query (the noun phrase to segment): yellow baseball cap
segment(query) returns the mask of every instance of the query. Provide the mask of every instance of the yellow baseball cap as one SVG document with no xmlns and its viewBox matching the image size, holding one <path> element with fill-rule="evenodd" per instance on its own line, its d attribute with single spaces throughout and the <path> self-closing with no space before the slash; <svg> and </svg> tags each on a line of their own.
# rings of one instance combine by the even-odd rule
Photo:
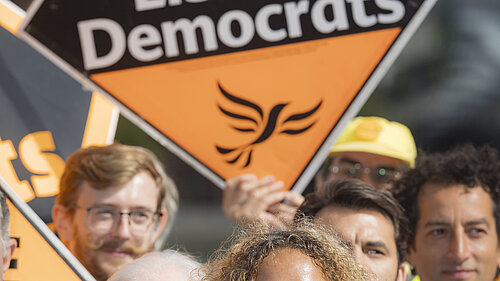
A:
<svg viewBox="0 0 500 281">
<path fill-rule="evenodd" d="M 417 153 L 415 142 L 410 130 L 405 125 L 379 117 L 356 117 L 349 123 L 337 141 L 332 147 L 330 151 L 330 156 L 340 152 L 366 152 L 390 157 L 402 160 L 407 163 L 410 167 L 414 168 L 414 163 Z"/>
</svg>

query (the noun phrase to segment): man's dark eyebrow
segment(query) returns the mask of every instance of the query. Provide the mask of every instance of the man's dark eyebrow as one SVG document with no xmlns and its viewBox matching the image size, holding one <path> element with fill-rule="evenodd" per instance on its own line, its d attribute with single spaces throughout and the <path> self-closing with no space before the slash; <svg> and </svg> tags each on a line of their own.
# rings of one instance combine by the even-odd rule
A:
<svg viewBox="0 0 500 281">
<path fill-rule="evenodd" d="M 482 218 L 480 219 L 474 220 L 466 222 L 465 226 L 470 226 L 483 225 L 483 224 L 487 226 L 489 229 L 490 225 L 489 222 L 485 219 L 487 218 Z"/>
<path fill-rule="evenodd" d="M 450 224 L 449 222 L 441 221 L 431 221 L 427 222 L 424 226 L 424 228 L 428 227 L 443 226 L 449 226 Z"/>
<path fill-rule="evenodd" d="M 386 244 L 382 241 L 369 241 L 367 242 L 366 242 L 365 246 L 372 247 L 381 248 L 385 250 L 387 252 L 389 252 L 389 250 Z"/>
<path fill-rule="evenodd" d="M 480 218 L 482 219 L 471 220 L 473 221 L 467 221 L 465 224 L 465 226 L 481 225 L 482 224 L 486 225 L 488 228 L 490 225 L 486 219 L 484 218 Z M 424 227 L 445 226 L 449 226 L 450 224 L 449 222 L 441 221 L 430 221 L 426 223 Z"/>
<path fill-rule="evenodd" d="M 356 160 L 345 157 L 341 157 L 339 160 L 339 162 L 342 162 L 352 164 L 356 164 L 360 162 L 358 161 L 356 161 Z"/>
</svg>

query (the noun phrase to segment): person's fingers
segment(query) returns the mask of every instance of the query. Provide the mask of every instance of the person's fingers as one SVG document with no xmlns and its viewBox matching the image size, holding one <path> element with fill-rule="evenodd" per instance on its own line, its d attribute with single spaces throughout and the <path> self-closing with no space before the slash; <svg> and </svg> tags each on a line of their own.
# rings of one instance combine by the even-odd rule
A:
<svg viewBox="0 0 500 281">
<path fill-rule="evenodd" d="M 297 209 L 297 207 L 288 205 L 283 203 L 278 203 L 270 206 L 269 207 L 267 210 L 267 211 L 275 214 L 284 213 L 289 213 L 293 215 L 296 213 Z"/>
<path fill-rule="evenodd" d="M 259 211 L 267 211 L 267 210 L 271 205 L 276 204 L 284 200 L 286 192 L 281 192 L 276 192 L 270 193 L 258 199 L 254 197 L 252 197 L 252 199 L 247 206 L 252 206 L 254 210 Z"/>
<path fill-rule="evenodd" d="M 271 175 L 263 177 L 259 181 L 259 185 L 267 185 L 273 183 L 275 180 L 274 176 L 269 176 Z"/>
<path fill-rule="evenodd" d="M 251 202 L 249 201 L 242 205 L 238 206 L 240 208 L 233 208 L 230 213 L 230 218 L 237 222 L 239 224 L 244 226 L 252 223 L 258 221 L 260 221 L 265 224 L 269 224 L 273 226 L 279 226 L 279 218 L 274 215 L 266 210 L 270 204 L 266 202 L 255 201 Z M 264 201 L 267 200 L 280 202 L 284 196 L 283 192 L 278 194 L 273 194 L 264 198 Z"/>
<path fill-rule="evenodd" d="M 274 213 L 273 214 L 282 221 L 290 225 L 293 221 L 293 217 L 294 218 L 297 211 L 297 208 L 293 206 L 290 206 L 286 204 L 281 203 L 279 204 L 272 205 L 268 212 Z"/>
<path fill-rule="evenodd" d="M 226 187 L 223 191 L 222 202 L 222 209 L 226 216 L 231 219 L 236 220 L 240 220 L 241 213 L 239 210 L 244 203 L 248 200 L 248 193 L 245 189 L 251 189 L 253 185 L 257 186 L 258 178 L 254 175 L 249 174 L 245 174 L 234 178 L 232 178 L 226 181 Z"/>
<path fill-rule="evenodd" d="M 274 182 L 274 181 L 269 183 L 268 181 L 263 182 L 259 181 L 259 185 L 258 187 L 253 189 L 249 194 L 252 199 L 260 201 L 262 197 L 267 197 L 267 195 L 276 192 L 280 191 L 283 187 L 284 185 L 282 181 Z"/>
<path fill-rule="evenodd" d="M 268 211 L 273 214 L 279 219 L 283 222 L 288 224 L 292 223 L 298 208 L 304 200 L 303 196 L 295 192 L 285 192 L 284 197 L 283 203 L 274 204 L 269 206 Z"/>
<path fill-rule="evenodd" d="M 257 181 L 257 176 L 253 174 L 244 174 L 237 177 L 231 178 L 227 180 L 226 179 L 225 190 L 227 189 L 232 190 L 237 188 L 244 182 Z"/>
<path fill-rule="evenodd" d="M 223 192 L 223 200 L 230 202 L 234 202 L 235 204 L 239 204 L 243 203 L 248 200 L 249 197 L 254 196 L 252 192 L 257 189 L 260 189 L 261 185 L 268 185 L 274 181 L 274 177 L 265 177 L 259 180 L 256 176 L 252 175 L 245 175 L 234 181 L 230 182 L 230 184 Z"/>
<path fill-rule="evenodd" d="M 278 191 L 282 188 L 283 184 L 282 182 L 272 182 L 270 185 L 269 183 L 273 178 L 269 178 L 258 181 L 254 181 L 241 183 L 241 188 L 234 191 L 232 195 L 223 199 L 223 205 L 225 205 L 225 208 L 232 208 L 249 209 L 255 212 L 265 211 L 270 204 L 274 204 L 276 202 L 268 200 L 274 200 L 274 196 L 267 198 L 270 194 Z M 279 198 L 284 197 L 280 195 Z"/>
<path fill-rule="evenodd" d="M 267 197 L 267 193 L 281 189 L 280 183 L 274 183 L 274 177 L 269 176 L 259 179 L 254 175 L 246 174 L 235 178 L 230 179 L 226 182 L 227 186 L 223 192 L 222 209 L 227 217 L 234 220 L 239 223 L 247 224 L 259 219 L 259 216 L 266 212 L 268 205 L 267 201 L 261 197 Z M 273 196 L 267 200 L 275 200 Z M 282 198 L 283 194 L 278 197 Z"/>
<path fill-rule="evenodd" d="M 304 200 L 304 196 L 303 196 L 300 194 L 293 191 L 289 191 L 286 195 L 284 201 L 285 201 L 284 203 L 290 206 L 297 208 L 302 204 Z"/>
<path fill-rule="evenodd" d="M 255 175 L 242 175 L 242 176 L 228 180 L 226 187 L 223 191 L 223 197 L 222 199 L 223 203 L 223 207 L 229 207 L 233 205 L 238 205 L 244 203 L 250 195 L 250 191 L 258 187 L 259 181 Z"/>
</svg>

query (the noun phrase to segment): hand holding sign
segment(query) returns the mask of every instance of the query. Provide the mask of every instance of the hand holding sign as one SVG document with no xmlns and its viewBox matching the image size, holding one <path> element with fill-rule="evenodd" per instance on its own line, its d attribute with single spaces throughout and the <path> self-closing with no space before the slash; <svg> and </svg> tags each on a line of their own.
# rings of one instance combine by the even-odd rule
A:
<svg viewBox="0 0 500 281">
<path fill-rule="evenodd" d="M 222 208 L 227 217 L 242 225 L 247 225 L 255 222 L 260 221 L 266 225 L 282 228 L 287 224 L 291 223 L 294 215 L 298 207 L 303 201 L 303 197 L 297 193 L 282 191 L 283 186 L 283 182 L 276 181 L 273 177 L 269 176 L 259 179 L 254 175 L 247 174 L 227 180 L 223 196 Z"/>
</svg>

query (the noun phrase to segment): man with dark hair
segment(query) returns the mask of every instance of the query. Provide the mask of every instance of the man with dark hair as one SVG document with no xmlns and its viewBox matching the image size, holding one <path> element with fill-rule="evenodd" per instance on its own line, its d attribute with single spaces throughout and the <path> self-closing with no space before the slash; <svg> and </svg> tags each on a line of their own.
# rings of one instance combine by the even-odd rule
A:
<svg viewBox="0 0 500 281">
<path fill-rule="evenodd" d="M 408 242 L 407 259 L 415 268 L 422 281 L 463 280 L 492 281 L 500 264 L 500 246 L 499 241 L 500 227 L 500 159 L 497 150 L 487 146 L 479 148 L 466 144 L 442 153 L 427 154 L 421 153 L 416 162 L 416 167 L 405 175 L 396 185 L 396 196 L 404 208 L 410 222 L 410 236 Z"/>
<path fill-rule="evenodd" d="M 13 255 L 15 248 L 16 250 L 17 243 L 15 239 L 11 239 L 9 235 L 9 211 L 4 193 L 0 189 L 0 206 L 1 210 L 0 217 L 1 234 L 0 237 L 1 241 L 2 259 L 2 274 L 0 274 L 0 281 L 4 280 L 5 273 L 9 267 L 11 259 Z"/>
<path fill-rule="evenodd" d="M 175 185 L 164 173 L 160 162 L 152 152 L 143 148 L 118 144 L 108 146 L 83 148 L 77 151 L 68 158 L 60 183 L 60 192 L 57 196 L 52 212 L 55 227 L 61 240 L 97 280 L 106 280 L 120 267 L 153 250 L 155 244 L 165 235 L 174 220 L 178 202 L 178 195 Z"/>
<path fill-rule="evenodd" d="M 314 218 L 315 222 L 330 226 L 351 245 L 356 260 L 368 270 L 373 273 L 382 281 L 403 281 L 406 277 L 406 272 L 403 263 L 406 249 L 407 229 L 407 221 L 402 208 L 389 192 L 377 190 L 365 183 L 358 180 L 340 180 L 328 181 L 314 192 L 306 196 L 304 203 L 300 206 L 295 219 L 300 219 L 303 215 L 307 218 Z"/>
</svg>

